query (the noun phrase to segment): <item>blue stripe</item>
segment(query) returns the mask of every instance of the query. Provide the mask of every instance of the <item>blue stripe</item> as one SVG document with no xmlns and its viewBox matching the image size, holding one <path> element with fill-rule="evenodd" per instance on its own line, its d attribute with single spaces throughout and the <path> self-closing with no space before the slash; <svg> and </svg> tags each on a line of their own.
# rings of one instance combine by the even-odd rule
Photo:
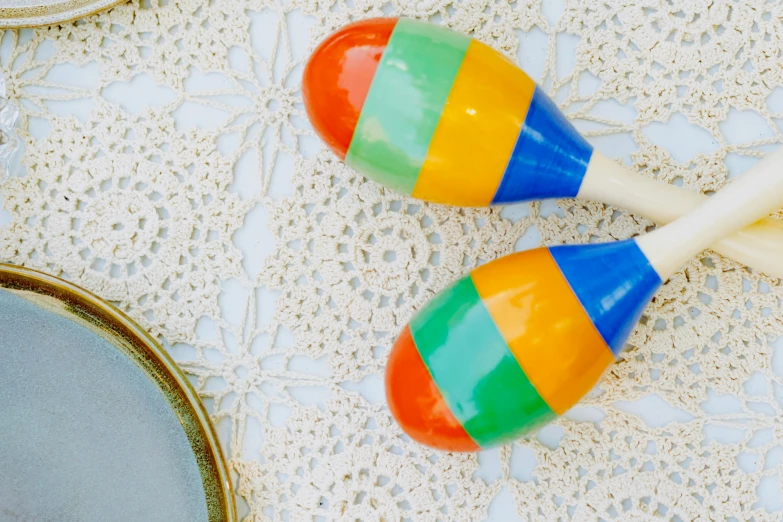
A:
<svg viewBox="0 0 783 522">
<path fill-rule="evenodd" d="M 584 245 L 567 245 L 550 247 L 550 251 L 569 284 L 604 340 L 616 356 L 621 352 L 628 337 L 637 323 L 652 297 L 661 284 L 660 278 L 634 240 L 630 239 L 623 241 Z"/>
<path fill-rule="evenodd" d="M 593 149 L 566 118 L 559 109 L 540 88 L 536 86 L 526 117 L 504 175 L 493 199 L 492 204 L 499 204 L 542 199 L 576 197 L 585 174 Z"/>
</svg>

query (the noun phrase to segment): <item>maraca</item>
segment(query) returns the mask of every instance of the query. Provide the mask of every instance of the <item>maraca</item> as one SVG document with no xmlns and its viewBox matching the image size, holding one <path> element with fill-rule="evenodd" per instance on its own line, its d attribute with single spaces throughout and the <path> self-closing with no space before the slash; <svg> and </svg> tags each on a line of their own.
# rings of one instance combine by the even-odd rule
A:
<svg viewBox="0 0 783 522">
<path fill-rule="evenodd" d="M 418 442 L 446 451 L 473 451 L 504 443 L 568 410 L 590 390 L 625 345 L 625 341 L 658 287 L 682 264 L 721 237 L 753 222 L 783 204 L 783 148 L 684 216 L 648 234 L 620 242 L 540 248 L 513 254 L 479 267 L 437 295 L 410 322 L 393 346 L 386 369 L 386 393 L 390 410 L 406 433 Z"/>
<path fill-rule="evenodd" d="M 660 224 L 667 223 L 696 207 L 706 196 L 644 177 L 594 151 L 540 88 L 520 68 L 493 49 L 464 35 L 436 25 L 408 19 L 372 19 L 348 25 L 323 40 L 310 59 L 304 71 L 303 94 L 306 110 L 315 130 L 333 151 L 349 165 L 391 189 L 433 202 L 467 206 L 481 206 L 538 199 L 575 197 L 605 202 L 629 210 Z M 767 218 L 712 245 L 717 252 L 772 275 L 783 276 L 783 222 Z"/>
</svg>

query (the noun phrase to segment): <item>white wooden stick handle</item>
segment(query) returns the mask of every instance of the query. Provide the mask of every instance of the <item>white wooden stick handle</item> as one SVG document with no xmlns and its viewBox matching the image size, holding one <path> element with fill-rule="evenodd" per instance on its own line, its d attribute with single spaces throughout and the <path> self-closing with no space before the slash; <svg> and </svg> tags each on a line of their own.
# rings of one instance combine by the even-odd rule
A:
<svg viewBox="0 0 783 522">
<path fill-rule="evenodd" d="M 630 211 L 661 225 L 669 223 L 691 211 L 706 200 L 708 196 L 647 178 L 636 173 L 619 163 L 594 152 L 578 195 L 582 199 L 601 201 Z M 708 246 L 723 255 L 774 277 L 783 277 L 783 221 L 770 218 L 765 218 Z M 783 171 L 783 163 L 778 164 Z M 760 163 L 754 169 L 761 167 Z"/>
<path fill-rule="evenodd" d="M 666 226 L 638 238 L 637 243 L 644 252 L 662 279 L 666 279 L 691 257 L 719 240 L 767 216 L 783 205 L 783 146 L 764 158 L 758 165 L 729 184 L 689 213 Z"/>
</svg>

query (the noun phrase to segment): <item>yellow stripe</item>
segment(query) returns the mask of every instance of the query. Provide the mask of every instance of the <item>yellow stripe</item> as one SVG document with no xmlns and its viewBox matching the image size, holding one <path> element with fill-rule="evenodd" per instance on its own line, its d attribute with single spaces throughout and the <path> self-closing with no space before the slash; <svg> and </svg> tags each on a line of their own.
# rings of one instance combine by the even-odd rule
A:
<svg viewBox="0 0 783 522">
<path fill-rule="evenodd" d="M 501 54 L 476 40 L 472 40 L 456 78 L 437 126 L 412 195 L 420 199 L 461 206 L 485 206 L 490 204 L 503 176 L 535 90 L 535 83 L 519 68 Z"/>
<path fill-rule="evenodd" d="M 593 388 L 605 370 L 615 360 L 613 355 L 566 281 L 548 249 L 540 248 L 510 255 L 478 268 L 471 273 L 474 284 L 486 307 L 528 379 L 551 409 L 560 415 L 569 409 Z"/>
</svg>

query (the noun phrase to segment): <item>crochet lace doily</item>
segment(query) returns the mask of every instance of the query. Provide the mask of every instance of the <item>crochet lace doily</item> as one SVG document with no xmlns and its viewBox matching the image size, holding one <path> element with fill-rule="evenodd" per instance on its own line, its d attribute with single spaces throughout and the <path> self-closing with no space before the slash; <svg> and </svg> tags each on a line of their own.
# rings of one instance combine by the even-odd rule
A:
<svg viewBox="0 0 783 522">
<path fill-rule="evenodd" d="M 10 100 L 20 106 L 25 173 L 0 185 L 0 259 L 61 275 L 114 302 L 162 340 L 195 385 L 212 414 L 235 475 L 239 510 L 249 520 L 482 520 L 503 507 L 523 520 L 780 520 L 783 459 L 783 346 L 775 342 L 783 330 L 783 285 L 708 251 L 687 265 L 660 290 L 631 339 L 631 346 L 589 397 L 564 418 L 509 446 L 475 455 L 445 454 L 426 449 L 404 437 L 383 403 L 383 370 L 392 340 L 417 309 L 446 284 L 477 265 L 527 246 L 619 239 L 647 231 L 651 222 L 599 203 L 562 201 L 473 210 L 435 206 L 395 194 L 355 173 L 322 148 L 305 119 L 300 88 L 303 62 L 318 40 L 348 21 L 371 16 L 404 15 L 446 24 L 488 43 L 524 65 L 598 149 L 645 175 L 705 192 L 716 190 L 783 139 L 783 7 L 763 0 L 524 0 L 154 0 L 136 1 L 78 23 L 1 35 L 0 60 Z"/>
</svg>

